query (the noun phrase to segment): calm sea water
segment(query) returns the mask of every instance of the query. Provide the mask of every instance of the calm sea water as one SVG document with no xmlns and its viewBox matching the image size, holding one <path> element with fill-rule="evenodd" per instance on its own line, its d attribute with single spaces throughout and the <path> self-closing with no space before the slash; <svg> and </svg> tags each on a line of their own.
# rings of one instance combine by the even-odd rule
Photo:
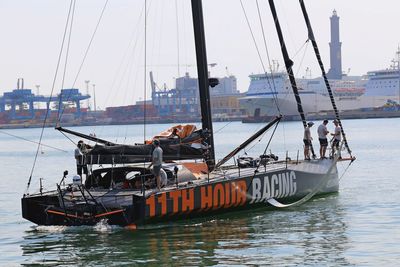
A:
<svg viewBox="0 0 400 267">
<path fill-rule="evenodd" d="M 400 261 L 400 119 L 374 119 L 368 120 L 345 120 L 344 124 L 350 145 L 357 160 L 347 169 L 347 163 L 338 166 L 342 175 L 340 193 L 321 198 L 314 199 L 300 207 L 284 210 L 259 209 L 249 212 L 234 213 L 195 221 L 183 221 L 132 231 L 101 223 L 93 227 L 49 227 L 37 226 L 21 218 L 20 199 L 25 190 L 35 154 L 36 145 L 4 134 L 5 132 L 31 140 L 38 140 L 40 129 L 1 130 L 0 135 L 0 266 L 40 265 L 51 266 L 130 266 L 139 264 L 188 266 L 193 265 L 264 265 L 281 266 L 302 265 L 325 266 L 397 266 Z M 40 151 L 33 176 L 31 191 L 37 190 L 40 177 L 44 178 L 44 187 L 51 188 L 61 179 L 63 170 L 75 171 L 73 155 L 74 146 L 72 142 L 53 129 L 45 129 L 43 143 L 62 150 L 43 147 Z M 263 125 L 234 123 L 215 123 L 217 155 L 219 159 Z M 302 150 L 302 133 L 301 124 L 297 122 L 280 123 L 270 149 L 283 159 L 287 150 L 290 157 L 296 158 L 297 150 Z M 106 126 L 102 127 L 78 127 L 74 129 L 87 133 L 94 133 L 100 137 L 123 143 L 139 142 L 143 140 L 143 126 Z M 267 134 L 260 142 L 246 152 L 250 155 L 260 155 L 264 149 L 269 138 Z M 157 133 L 170 125 L 149 125 L 146 129 L 147 137 Z M 313 133 L 316 140 L 316 126 Z"/>
</svg>

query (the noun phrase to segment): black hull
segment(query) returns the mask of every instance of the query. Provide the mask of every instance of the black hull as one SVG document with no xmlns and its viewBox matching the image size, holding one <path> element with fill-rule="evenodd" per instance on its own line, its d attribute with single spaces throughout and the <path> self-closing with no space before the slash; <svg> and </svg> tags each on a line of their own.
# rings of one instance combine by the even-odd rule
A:
<svg viewBox="0 0 400 267">
<path fill-rule="evenodd" d="M 57 191 L 42 194 L 26 196 L 22 199 L 22 213 L 24 218 L 38 225 L 93 225 L 106 218 L 109 225 L 134 226 L 155 223 L 202 217 L 233 211 L 247 210 L 267 206 L 266 201 L 272 198 L 284 203 L 289 203 L 302 198 L 317 188 L 316 195 L 338 192 L 339 187 L 336 167 L 326 176 L 326 172 L 332 162 L 327 159 L 322 173 L 310 172 L 310 169 L 320 168 L 321 161 L 300 164 L 272 171 L 268 171 L 236 178 L 230 178 L 226 177 L 210 181 L 208 184 L 206 180 L 195 184 L 190 184 L 177 188 L 173 186 L 166 188 L 159 192 L 147 191 L 144 195 L 138 191 L 116 190 L 112 190 L 113 195 L 106 197 L 97 198 L 98 202 L 105 203 L 101 205 L 81 201 L 67 206 L 61 202 Z"/>
</svg>

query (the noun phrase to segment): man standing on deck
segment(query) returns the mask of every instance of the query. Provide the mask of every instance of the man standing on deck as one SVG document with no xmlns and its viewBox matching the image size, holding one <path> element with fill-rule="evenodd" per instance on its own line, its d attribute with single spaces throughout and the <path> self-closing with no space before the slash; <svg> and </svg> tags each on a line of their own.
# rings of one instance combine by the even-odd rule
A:
<svg viewBox="0 0 400 267">
<path fill-rule="evenodd" d="M 153 167 L 153 173 L 156 179 L 157 189 L 160 190 L 161 188 L 160 173 L 162 165 L 163 153 L 163 151 L 161 147 L 160 146 L 159 139 L 158 141 L 157 139 L 153 141 L 155 148 L 153 151 L 152 156 L 152 162 L 149 166 L 149 169 L 152 165 Z"/>
<path fill-rule="evenodd" d="M 327 129 L 326 125 L 328 124 L 328 120 L 324 120 L 322 124 L 320 126 L 319 124 L 318 131 L 317 129 L 320 145 L 320 159 L 326 159 L 325 155 L 328 144 L 327 136 L 329 132 Z"/>
<path fill-rule="evenodd" d="M 335 150 L 337 150 L 339 154 L 339 159 L 340 157 L 340 150 L 339 146 L 341 141 L 341 127 L 339 126 L 339 122 L 336 118 L 333 122 L 335 126 L 335 128 L 334 133 L 330 134 L 333 136 L 332 151 L 332 159 L 335 153 Z"/>
<path fill-rule="evenodd" d="M 82 180 L 82 169 L 86 176 L 88 174 L 88 170 L 86 164 L 84 164 L 84 159 L 83 155 L 86 151 L 86 146 L 82 140 L 80 140 L 77 145 L 77 147 L 74 152 L 74 156 L 76 160 L 77 168 L 77 173 L 81 178 L 81 182 Z"/>
<path fill-rule="evenodd" d="M 304 134 L 304 139 L 303 137 L 304 145 L 304 154 L 305 160 L 310 160 L 310 148 L 312 144 L 311 145 L 312 140 L 310 128 L 315 124 L 312 122 L 308 122 L 307 125 L 307 127 L 305 127 Z"/>
</svg>

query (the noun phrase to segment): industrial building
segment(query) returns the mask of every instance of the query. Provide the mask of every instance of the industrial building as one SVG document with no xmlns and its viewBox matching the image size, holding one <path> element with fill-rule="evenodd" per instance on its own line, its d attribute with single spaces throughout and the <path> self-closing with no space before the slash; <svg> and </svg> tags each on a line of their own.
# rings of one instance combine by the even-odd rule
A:
<svg viewBox="0 0 400 267">
<path fill-rule="evenodd" d="M 159 117 L 166 119 L 166 120 L 170 119 L 179 120 L 181 117 L 187 120 L 191 118 L 198 119 L 200 115 L 199 93 L 198 84 L 198 79 L 191 77 L 187 71 L 184 76 L 180 77 L 175 80 L 175 88 L 171 89 L 167 89 L 165 86 L 162 88 L 158 87 L 153 78 L 152 72 L 150 72 L 150 76 L 152 89 L 152 103 Z M 210 89 L 213 118 L 223 118 L 235 116 L 240 116 L 245 114 L 244 110 L 240 109 L 238 98 L 241 96 L 239 91 L 237 89 L 237 81 L 235 76 L 230 75 L 218 79 L 220 84 Z"/>
</svg>

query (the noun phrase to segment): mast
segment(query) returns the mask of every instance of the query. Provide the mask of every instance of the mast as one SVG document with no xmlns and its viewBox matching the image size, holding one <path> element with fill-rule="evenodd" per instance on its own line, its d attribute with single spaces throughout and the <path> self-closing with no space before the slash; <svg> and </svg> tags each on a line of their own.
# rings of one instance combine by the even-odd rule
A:
<svg viewBox="0 0 400 267">
<path fill-rule="evenodd" d="M 311 40 L 317 60 L 319 64 L 324 80 L 331 102 L 335 115 L 336 118 L 341 128 L 341 131 L 343 138 L 344 143 L 347 150 L 351 157 L 351 151 L 349 147 L 343 127 L 339 116 L 339 112 L 337 108 L 331 88 L 328 80 L 327 76 L 319 51 L 311 25 L 305 5 L 303 0 L 299 0 L 299 1 L 307 27 L 308 31 L 308 39 Z"/>
<path fill-rule="evenodd" d="M 206 158 L 207 163 L 209 170 L 212 170 L 215 164 L 215 155 L 212 124 L 211 111 L 210 98 L 209 87 L 208 70 L 205 38 L 203 17 L 202 4 L 202 0 L 191 0 L 193 22 L 195 42 L 198 77 L 199 90 L 201 111 L 202 125 L 203 130 L 207 130 L 210 132 L 209 136 L 206 141 L 209 146 L 209 152 Z"/>
<path fill-rule="evenodd" d="M 273 0 L 269 0 L 270 9 L 273 16 L 277 32 L 281 47 L 281 49 L 283 56 L 286 68 L 289 78 L 294 95 L 296 100 L 297 106 L 298 111 L 301 117 L 304 128 L 306 127 L 306 120 L 303 109 L 296 82 L 292 68 L 293 64 L 293 62 L 289 57 L 287 49 L 285 43 L 280 25 Z"/>
</svg>

